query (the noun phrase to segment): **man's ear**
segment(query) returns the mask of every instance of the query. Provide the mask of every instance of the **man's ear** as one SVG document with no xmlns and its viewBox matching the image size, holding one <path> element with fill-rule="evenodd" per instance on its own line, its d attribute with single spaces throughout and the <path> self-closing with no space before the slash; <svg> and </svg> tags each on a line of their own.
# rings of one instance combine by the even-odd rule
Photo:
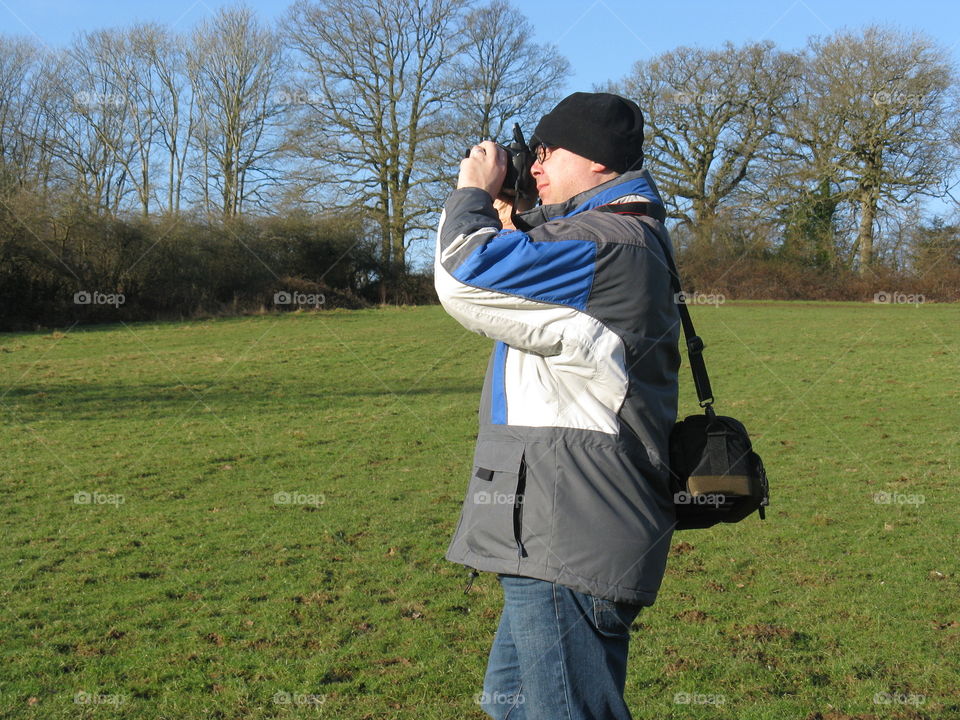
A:
<svg viewBox="0 0 960 720">
<path fill-rule="evenodd" d="M 590 172 L 594 173 L 600 176 L 608 175 L 609 179 L 620 175 L 620 173 L 612 170 L 607 166 L 597 162 L 591 162 L 590 169 L 589 167 Z"/>
</svg>

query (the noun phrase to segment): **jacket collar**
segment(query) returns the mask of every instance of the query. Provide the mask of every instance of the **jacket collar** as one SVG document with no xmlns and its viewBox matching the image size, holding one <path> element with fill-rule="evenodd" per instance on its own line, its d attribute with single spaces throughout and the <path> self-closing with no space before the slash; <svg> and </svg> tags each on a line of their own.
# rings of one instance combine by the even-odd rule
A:
<svg viewBox="0 0 960 720">
<path fill-rule="evenodd" d="M 528 211 L 518 214 L 519 220 L 532 227 L 563 217 L 568 217 L 614 201 L 628 195 L 641 195 L 649 201 L 662 205 L 663 201 L 652 177 L 646 169 L 641 169 L 624 173 L 602 184 L 585 191 L 564 202 L 548 205 L 540 205 Z"/>
</svg>

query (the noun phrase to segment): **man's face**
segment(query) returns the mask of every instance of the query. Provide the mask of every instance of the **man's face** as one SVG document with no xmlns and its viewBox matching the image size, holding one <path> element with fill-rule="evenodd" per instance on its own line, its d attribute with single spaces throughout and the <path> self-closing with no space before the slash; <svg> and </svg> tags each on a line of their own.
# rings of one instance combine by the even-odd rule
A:
<svg viewBox="0 0 960 720">
<path fill-rule="evenodd" d="M 597 168 L 603 168 L 590 160 L 560 147 L 541 148 L 537 160 L 532 164 L 531 173 L 537 184 L 537 189 L 541 200 L 544 205 L 560 203 L 605 181 L 607 177 L 599 178 Z"/>
</svg>

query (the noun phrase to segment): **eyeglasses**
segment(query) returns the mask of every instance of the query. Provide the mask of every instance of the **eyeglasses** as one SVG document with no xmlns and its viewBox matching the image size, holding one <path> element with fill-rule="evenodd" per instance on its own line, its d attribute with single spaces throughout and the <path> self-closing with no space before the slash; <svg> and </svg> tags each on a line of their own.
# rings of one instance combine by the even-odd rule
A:
<svg viewBox="0 0 960 720">
<path fill-rule="evenodd" d="M 541 143 L 532 148 L 536 162 L 538 162 L 542 165 L 549 155 L 549 152 L 553 150 L 553 146 L 549 146 L 545 144 Z"/>
</svg>

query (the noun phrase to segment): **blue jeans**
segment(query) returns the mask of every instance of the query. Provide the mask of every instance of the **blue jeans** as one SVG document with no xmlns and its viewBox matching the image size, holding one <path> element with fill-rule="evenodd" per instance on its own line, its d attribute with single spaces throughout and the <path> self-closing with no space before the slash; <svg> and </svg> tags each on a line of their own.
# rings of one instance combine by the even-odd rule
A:
<svg viewBox="0 0 960 720">
<path fill-rule="evenodd" d="M 504 592 L 504 607 L 490 654 L 480 705 L 493 720 L 631 720 L 631 715 L 623 700 L 626 672 L 630 626 L 642 607 L 602 599 L 545 581 L 523 577 L 500 575 L 499 580 Z"/>
</svg>

